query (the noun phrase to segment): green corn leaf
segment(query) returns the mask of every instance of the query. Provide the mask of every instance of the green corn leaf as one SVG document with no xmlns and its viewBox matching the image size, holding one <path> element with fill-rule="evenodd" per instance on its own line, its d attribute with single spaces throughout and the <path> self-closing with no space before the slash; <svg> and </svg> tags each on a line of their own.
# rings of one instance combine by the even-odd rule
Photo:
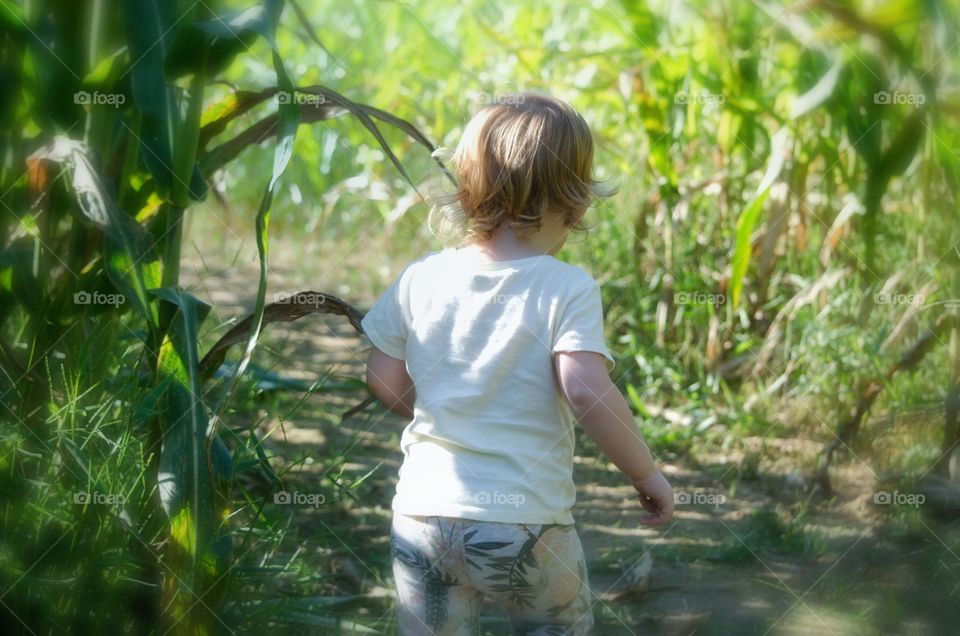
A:
<svg viewBox="0 0 960 636">
<path fill-rule="evenodd" d="M 204 51 L 207 57 L 206 72 L 212 77 L 227 68 L 237 54 L 247 49 L 260 36 L 272 41 L 276 20 L 283 3 L 271 0 L 244 10 L 187 25 L 177 31 L 165 60 L 165 69 L 168 79 L 173 80 L 187 74 L 196 72 L 200 69 L 201 57 L 197 52 Z"/>
<path fill-rule="evenodd" d="M 202 116 L 199 145 L 200 150 L 204 149 L 209 141 L 215 136 L 223 132 L 231 121 L 275 95 L 277 91 L 273 86 L 259 91 L 237 91 L 228 95 L 218 102 L 205 109 Z"/>
<path fill-rule="evenodd" d="M 294 99 L 278 100 L 277 129 L 277 143 L 271 176 L 263 194 L 256 218 L 256 236 L 260 267 L 257 296 L 246 347 L 236 368 L 230 379 L 214 412 L 213 426 L 214 430 L 219 426 L 221 413 L 228 402 L 239 378 L 248 366 L 261 331 L 266 303 L 266 292 L 268 280 L 269 240 L 269 227 L 270 211 L 276 187 L 289 162 L 292 153 L 294 140 L 300 121 L 300 108 Z M 261 33 L 271 46 L 278 91 L 293 96 L 295 89 L 279 54 L 274 35 L 283 3 L 269 2 L 269 29 Z"/>
<path fill-rule="evenodd" d="M 163 62 L 172 42 L 175 19 L 173 13 L 176 4 L 159 0 L 130 0 L 126 5 L 126 19 L 127 45 L 132 65 L 129 72 L 134 103 L 141 114 L 141 123 L 137 140 L 141 147 L 140 156 L 157 183 L 159 196 L 169 201 L 175 177 L 173 170 L 173 146 L 175 142 L 179 117 L 176 97 L 172 86 L 166 82 L 163 70 Z"/>
<path fill-rule="evenodd" d="M 161 300 L 162 317 L 169 328 L 162 342 L 158 358 L 158 376 L 166 391 L 161 404 L 162 445 L 160 452 L 158 485 L 162 504 L 170 522 L 170 539 L 167 564 L 176 575 L 166 578 L 165 590 L 173 620 L 180 621 L 191 630 L 202 630 L 201 626 L 212 624 L 206 608 L 216 606 L 218 594 L 222 593 L 231 556 L 231 542 L 226 521 L 229 510 L 230 454 L 220 442 L 211 436 L 209 411 L 202 398 L 197 340 L 199 328 L 211 308 L 190 295 L 174 287 L 150 290 Z"/>
<path fill-rule="evenodd" d="M 749 265 L 751 254 L 750 238 L 760 212 L 774 182 L 780 174 L 785 163 L 792 138 L 789 128 L 783 126 L 771 137 L 769 158 L 766 169 L 753 199 L 741 213 L 737 219 L 735 242 L 730 283 L 731 302 L 734 309 L 738 307 L 743 285 L 743 280 Z"/>
<path fill-rule="evenodd" d="M 732 305 L 735 310 L 738 306 L 743 286 L 743 280 L 748 267 L 751 255 L 751 249 L 750 238 L 757 219 L 765 201 L 771 191 L 769 185 L 743 210 L 737 220 L 735 248 L 732 263 L 732 269 L 730 282 L 731 298 Z"/>
</svg>

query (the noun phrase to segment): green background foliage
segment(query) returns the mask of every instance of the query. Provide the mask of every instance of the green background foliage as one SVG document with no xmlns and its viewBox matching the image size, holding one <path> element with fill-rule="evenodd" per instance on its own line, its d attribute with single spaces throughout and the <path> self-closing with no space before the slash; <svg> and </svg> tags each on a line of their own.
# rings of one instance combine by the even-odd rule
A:
<svg viewBox="0 0 960 636">
<path fill-rule="evenodd" d="M 597 176 L 619 185 L 619 193 L 590 209 L 590 232 L 572 237 L 560 256 L 589 270 L 602 284 L 609 342 L 618 360 L 616 379 L 657 455 L 694 464 L 699 453 L 746 451 L 749 439 L 814 441 L 823 451 L 791 467 L 823 498 L 847 485 L 832 466 L 862 465 L 919 487 L 934 476 L 949 483 L 951 458 L 960 434 L 960 333 L 956 317 L 960 279 L 957 212 L 959 125 L 957 7 L 938 0 L 867 2 L 489 2 L 214 2 L 2 0 L 0 4 L 0 460 L 0 610 L 13 629 L 48 633 L 56 629 L 210 633 L 289 623 L 331 628 L 346 615 L 358 631 L 384 625 L 356 619 L 352 598 L 305 588 L 275 593 L 291 520 L 271 506 L 291 467 L 272 451 L 255 414 L 263 408 L 292 415 L 305 405 L 338 416 L 343 395 L 366 398 L 359 380 L 319 369 L 303 382 L 267 365 L 257 344 L 265 326 L 317 312 L 269 306 L 273 268 L 330 298 L 324 310 L 352 323 L 404 263 L 442 245 L 426 224 L 434 193 L 452 185 L 441 160 L 476 109 L 508 93 L 537 89 L 570 101 L 595 132 Z M 245 288 L 234 290 L 252 313 L 229 355 L 203 359 L 238 317 L 206 302 L 183 278 L 213 263 L 245 272 Z M 816 554 L 822 547 L 776 513 L 761 509 L 747 523 L 761 553 Z M 345 500 L 367 487 L 372 470 L 343 481 L 351 455 L 365 450 L 355 444 L 324 449 L 335 490 Z M 738 563 L 750 542 L 706 550 L 707 559 Z M 759 471 L 747 454 L 729 491 Z"/>
</svg>

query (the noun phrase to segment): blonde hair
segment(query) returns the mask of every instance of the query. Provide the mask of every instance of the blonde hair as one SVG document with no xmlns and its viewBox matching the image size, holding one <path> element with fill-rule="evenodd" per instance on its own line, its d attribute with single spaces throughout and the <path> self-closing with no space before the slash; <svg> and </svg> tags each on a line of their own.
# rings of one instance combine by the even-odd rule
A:
<svg viewBox="0 0 960 636">
<path fill-rule="evenodd" d="M 584 229 L 578 217 L 595 199 L 613 194 L 616 189 L 592 178 L 593 142 L 588 125 L 579 113 L 563 101 L 544 94 L 526 92 L 500 97 L 481 109 L 469 122 L 450 162 L 458 182 L 456 193 L 439 197 L 440 205 L 431 211 L 431 227 L 433 231 L 436 211 L 446 217 L 440 220 L 442 232 L 460 240 L 480 239 L 489 240 L 496 229 L 506 223 L 521 240 L 538 231 L 545 213 L 561 213 L 566 226 L 576 230 Z"/>
</svg>

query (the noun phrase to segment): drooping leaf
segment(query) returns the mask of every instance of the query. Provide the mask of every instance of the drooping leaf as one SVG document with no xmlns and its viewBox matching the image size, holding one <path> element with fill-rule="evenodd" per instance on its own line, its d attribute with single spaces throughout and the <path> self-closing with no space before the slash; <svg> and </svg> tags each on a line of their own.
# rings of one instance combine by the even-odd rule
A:
<svg viewBox="0 0 960 636">
<path fill-rule="evenodd" d="M 792 138 L 789 128 L 785 126 L 779 129 L 771 138 L 770 145 L 770 154 L 764 174 L 757 188 L 756 197 L 769 188 L 781 172 L 788 155 L 789 144 Z"/>
<path fill-rule="evenodd" d="M 815 85 L 802 95 L 796 98 L 791 105 L 789 115 L 790 119 L 796 119 L 810 112 L 825 102 L 833 93 L 838 81 L 843 65 L 843 59 L 838 57 L 831 67 Z"/>
<path fill-rule="evenodd" d="M 370 106 L 362 104 L 357 104 L 364 112 L 402 131 L 431 151 L 431 156 L 440 168 L 444 175 L 454 184 L 456 184 L 456 179 L 439 157 L 435 155 L 436 148 L 430 140 L 418 129 L 411 123 L 383 110 Z"/>
<path fill-rule="evenodd" d="M 322 86 L 312 86 L 298 89 L 302 92 L 322 96 L 327 100 L 347 110 L 357 118 L 374 137 L 387 156 L 404 178 L 416 189 L 416 185 L 392 150 L 376 124 L 372 119 L 365 108 L 334 91 Z M 431 153 L 435 149 L 430 145 Z"/>
<path fill-rule="evenodd" d="M 153 329 L 158 326 L 156 309 L 148 294 L 148 290 L 159 285 L 161 278 L 160 264 L 154 251 L 150 234 L 132 218 L 122 213 L 117 206 L 113 194 L 105 186 L 100 176 L 94 169 L 86 144 L 62 136 L 56 138 L 52 144 L 36 152 L 31 158 L 51 161 L 63 165 L 72 176 L 71 184 L 82 214 L 102 230 L 106 237 L 104 260 L 108 275 L 113 283 L 136 308 Z"/>
<path fill-rule="evenodd" d="M 319 313 L 335 314 L 345 316 L 356 331 L 362 335 L 363 331 L 360 322 L 363 316 L 362 312 L 338 297 L 320 292 L 302 291 L 281 302 L 271 303 L 265 307 L 262 320 L 263 326 L 276 322 L 292 322 L 304 316 Z M 216 342 L 205 355 L 200 366 L 204 379 L 209 379 L 222 363 L 229 348 L 248 339 L 254 318 L 252 314 L 246 317 L 233 327 Z"/>
<path fill-rule="evenodd" d="M 228 95 L 223 99 L 204 110 L 201 121 L 201 128 L 199 146 L 200 150 L 204 149 L 211 138 L 224 131 L 229 123 L 241 115 L 272 97 L 276 92 L 275 88 L 271 87 L 258 91 L 237 91 Z"/>
<path fill-rule="evenodd" d="M 233 138 L 203 154 L 200 159 L 200 166 L 203 173 L 208 175 L 231 161 L 249 146 L 261 143 L 276 135 L 277 129 L 277 116 L 273 115 L 255 123 Z M 303 104 L 299 105 L 301 123 L 307 123 L 337 117 L 348 111 L 334 104 L 323 104 L 319 105 Z M 275 93 L 277 89 L 271 89 Z"/>
<path fill-rule="evenodd" d="M 410 122 L 372 106 L 355 102 L 326 87 L 315 85 L 297 89 L 282 101 L 298 102 L 300 109 L 300 122 L 307 123 L 337 117 L 348 112 L 356 116 L 375 137 L 393 164 L 410 184 L 416 186 L 384 138 L 373 119 L 378 119 L 402 131 L 429 150 L 434 160 L 448 179 L 455 183 L 455 179 L 440 158 L 434 155 L 436 147 L 419 129 Z M 249 146 L 263 141 L 276 134 L 276 116 L 271 116 L 257 122 L 232 139 L 208 151 L 201 157 L 200 164 L 203 174 L 209 174 L 227 163 Z M 206 113 L 204 128 L 201 133 L 202 149 L 211 137 L 223 131 L 229 122 L 250 109 L 278 93 L 277 89 L 267 89 L 254 93 L 238 94 L 236 98 L 227 98 Z M 297 94 L 308 94 L 316 97 L 301 101 Z"/>
</svg>

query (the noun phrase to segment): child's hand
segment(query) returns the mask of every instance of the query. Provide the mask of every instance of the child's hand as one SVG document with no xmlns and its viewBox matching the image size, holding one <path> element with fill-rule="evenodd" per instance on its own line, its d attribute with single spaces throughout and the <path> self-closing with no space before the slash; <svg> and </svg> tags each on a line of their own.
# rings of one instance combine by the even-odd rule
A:
<svg viewBox="0 0 960 636">
<path fill-rule="evenodd" d="M 657 526 L 665 524 L 672 518 L 674 507 L 674 497 L 672 488 L 660 471 L 656 471 L 654 475 L 639 481 L 632 481 L 633 485 L 639 494 L 639 498 L 643 508 L 652 515 L 640 517 L 639 523 L 650 526 Z"/>
</svg>

